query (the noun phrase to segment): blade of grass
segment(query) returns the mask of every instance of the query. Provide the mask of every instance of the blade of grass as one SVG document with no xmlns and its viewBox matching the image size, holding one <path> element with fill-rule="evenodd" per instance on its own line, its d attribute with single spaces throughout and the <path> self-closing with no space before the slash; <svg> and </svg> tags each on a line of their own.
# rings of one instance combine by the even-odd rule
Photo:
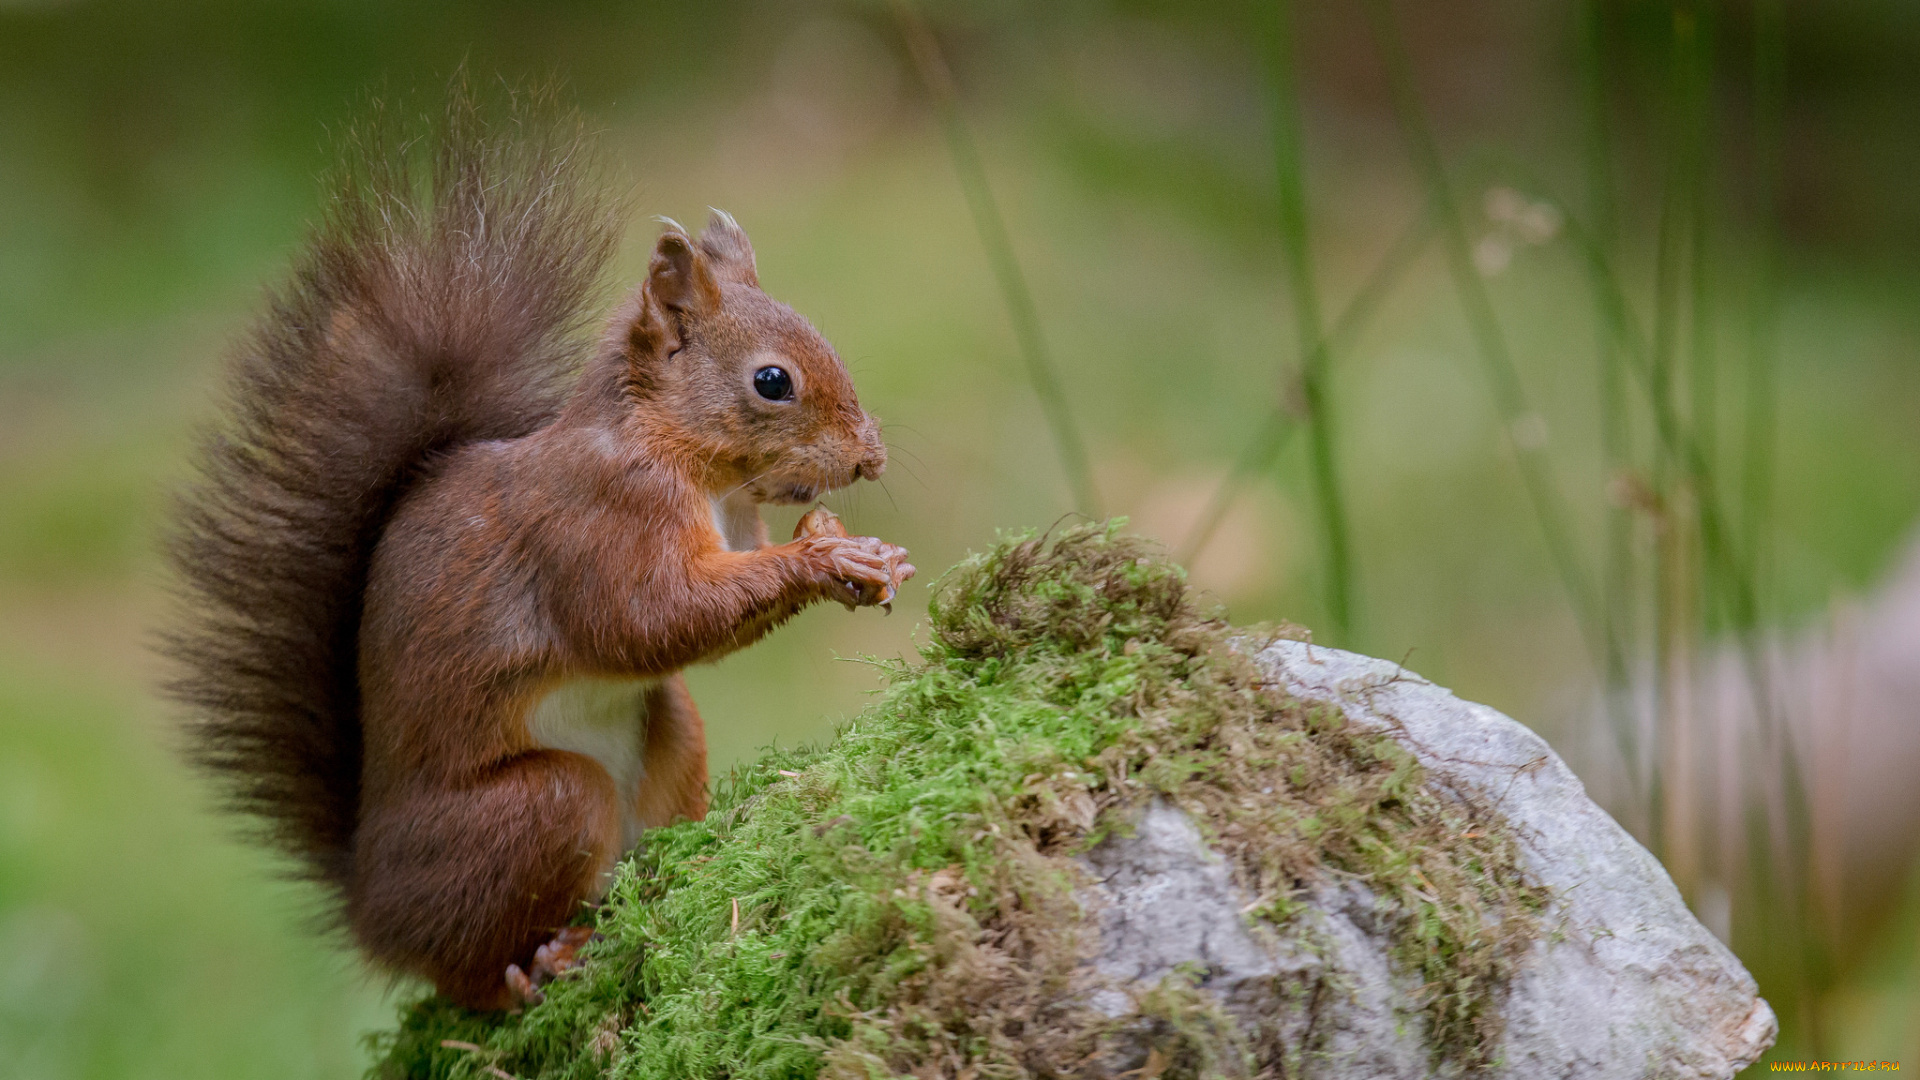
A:
<svg viewBox="0 0 1920 1080">
<path fill-rule="evenodd" d="M 1717 134 L 1714 97 L 1716 24 L 1712 5 L 1700 5 L 1688 60 L 1687 102 L 1691 165 L 1688 175 L 1689 355 L 1691 418 L 1703 460 L 1717 472 L 1723 472 L 1718 435 L 1718 363 L 1715 285 L 1713 199 L 1716 181 L 1713 150 Z M 1714 815 L 1700 815 L 1695 791 L 1715 791 L 1713 755 L 1696 756 L 1706 715 L 1698 707 L 1695 672 L 1706 640 L 1721 629 L 1716 617 L 1721 609 L 1716 575 L 1697 573 L 1703 559 L 1690 547 L 1688 565 L 1693 586 L 1691 638 L 1687 643 L 1684 730 L 1676 726 L 1679 741 L 1674 778 L 1674 844 L 1684 896 L 1694 897 L 1711 869 L 1708 864 L 1718 846 L 1712 834 Z"/>
<path fill-rule="evenodd" d="M 1602 614 L 1609 639 L 1620 643 L 1621 663 L 1608 665 L 1603 675 L 1603 708 L 1627 777 L 1630 801 L 1642 811 L 1645 785 L 1631 685 L 1625 661 L 1637 636 L 1635 614 L 1636 580 L 1632 540 L 1633 518 L 1623 499 L 1608 498 L 1606 509 L 1606 547 L 1602 575 Z M 1611 252 L 1616 241 L 1617 217 L 1612 141 L 1608 119 L 1609 43 L 1605 0 L 1584 0 L 1580 25 L 1587 202 L 1596 242 Z M 1603 318 L 1596 323 L 1602 460 L 1609 480 L 1624 479 L 1631 471 L 1631 431 L 1626 404 L 1626 381 L 1611 321 Z"/>
<path fill-rule="evenodd" d="M 1035 393 L 1050 430 L 1078 510 L 1096 519 L 1104 514 L 1085 445 L 1056 374 L 1032 294 L 1015 254 L 1009 231 L 992 192 L 979 150 L 960 110 L 956 83 L 930 27 L 908 0 L 890 0 L 917 71 L 940 120 L 957 175 L 1007 310 Z"/>
<path fill-rule="evenodd" d="M 1653 455 L 1652 486 L 1662 511 L 1656 532 L 1654 576 L 1653 743 L 1656 749 L 1649 775 L 1648 795 L 1650 824 L 1648 846 L 1664 863 L 1672 861 L 1671 811 L 1666 790 L 1666 766 L 1683 736 L 1674 725 L 1682 710 L 1686 673 L 1681 667 L 1696 608 L 1693 579 L 1685 572 L 1692 495 L 1698 488 L 1687 462 L 1658 442 Z M 1665 136 L 1666 167 L 1656 241 L 1653 339 L 1649 362 L 1648 390 L 1655 410 L 1674 411 L 1683 298 L 1683 275 L 1697 166 L 1691 68 L 1698 38 L 1696 14 L 1682 2 L 1671 8 Z M 1689 436 L 1697 447 L 1698 429 L 1689 427 Z"/>
<path fill-rule="evenodd" d="M 1367 0 L 1365 8 L 1388 74 L 1393 107 L 1415 167 L 1440 226 L 1439 235 L 1451 275 L 1488 376 L 1494 401 L 1553 564 L 1570 601 L 1596 671 L 1603 679 L 1614 666 L 1624 667 L 1624 660 L 1603 619 L 1591 585 L 1578 560 L 1564 507 L 1549 472 L 1544 446 L 1517 439 L 1516 428 L 1531 412 L 1489 295 L 1473 261 L 1466 230 L 1435 141 L 1412 83 L 1411 64 L 1388 0 Z"/>
<path fill-rule="evenodd" d="M 1255 435 L 1219 485 L 1177 553 L 1177 561 L 1190 569 L 1211 540 L 1233 505 L 1254 479 L 1267 473 L 1278 459 L 1297 428 L 1298 416 L 1283 404 L 1274 407 L 1258 428 Z"/>
<path fill-rule="evenodd" d="M 1716 134 L 1712 103 L 1714 26 L 1711 7 L 1700 8 L 1692 37 L 1687 76 L 1688 140 L 1692 147 L 1688 169 L 1689 269 L 1690 390 L 1692 421 L 1703 459 L 1718 470 L 1718 389 L 1712 249 L 1713 176 L 1711 146 Z"/>
<path fill-rule="evenodd" d="M 1754 8 L 1753 104 L 1754 177 L 1756 200 L 1752 292 L 1749 304 L 1748 348 L 1743 445 L 1745 464 L 1742 479 L 1741 545 L 1748 555 L 1756 580 L 1765 581 L 1771 559 L 1768 526 L 1771 520 L 1777 402 L 1775 378 L 1778 295 L 1775 221 L 1780 187 L 1785 40 L 1783 0 L 1756 0 Z"/>
<path fill-rule="evenodd" d="M 1301 361 L 1298 384 L 1307 419 L 1312 477 L 1323 527 L 1328 611 L 1336 644 L 1352 645 L 1354 574 L 1344 501 L 1335 454 L 1335 422 L 1327 398 L 1328 339 L 1323 332 L 1318 293 L 1314 280 L 1305 201 L 1301 125 L 1297 98 L 1290 0 L 1272 0 L 1265 23 L 1280 231 Z"/>
<path fill-rule="evenodd" d="M 1205 549 L 1230 509 L 1253 480 L 1270 470 L 1297 426 L 1298 414 L 1284 398 L 1268 414 L 1179 547 L 1178 561 L 1190 567 Z M 1407 225 L 1335 321 L 1328 335 L 1327 354 L 1339 354 L 1351 348 L 1404 273 L 1415 262 L 1431 240 L 1436 228 L 1432 214 L 1423 212 Z"/>
<path fill-rule="evenodd" d="M 1758 593 L 1770 572 L 1777 401 L 1776 379 L 1779 252 L 1775 227 L 1781 179 L 1786 41 L 1785 8 L 1781 0 L 1755 0 L 1753 15 L 1754 176 L 1757 201 L 1743 443 L 1746 458 L 1741 491 L 1741 542 Z M 1762 768 L 1779 768 L 1783 788 L 1782 813 L 1787 849 L 1782 863 L 1794 870 L 1777 876 L 1756 859 L 1755 885 L 1764 903 L 1775 898 L 1787 909 L 1796 946 L 1791 976 L 1797 984 L 1798 1011 L 1808 1056 L 1823 1057 L 1829 1053 L 1825 996 L 1832 979 L 1831 957 L 1821 923 L 1834 914 L 1820 910 L 1812 884 L 1814 843 L 1811 796 L 1804 786 L 1796 748 L 1779 725 L 1767 724 L 1762 729 Z M 1761 844 L 1773 841 L 1771 831 L 1761 834 Z M 1761 614 L 1757 602 L 1751 614 L 1757 623 Z"/>
</svg>

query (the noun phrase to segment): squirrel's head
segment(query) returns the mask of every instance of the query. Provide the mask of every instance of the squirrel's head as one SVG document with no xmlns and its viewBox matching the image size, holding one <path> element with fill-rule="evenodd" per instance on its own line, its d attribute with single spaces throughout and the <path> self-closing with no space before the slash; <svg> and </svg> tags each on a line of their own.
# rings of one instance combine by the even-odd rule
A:
<svg viewBox="0 0 1920 1080">
<path fill-rule="evenodd" d="M 832 347 L 806 319 L 759 289 L 753 249 L 745 233 L 730 216 L 716 209 L 697 241 L 671 220 L 658 240 L 625 342 L 630 382 L 647 411 L 671 425 L 673 437 L 706 473 L 702 480 L 717 487 L 744 489 L 759 502 L 804 504 L 860 478 L 878 478 L 887 458 L 877 422 L 862 409 L 847 371 Z"/>
</svg>

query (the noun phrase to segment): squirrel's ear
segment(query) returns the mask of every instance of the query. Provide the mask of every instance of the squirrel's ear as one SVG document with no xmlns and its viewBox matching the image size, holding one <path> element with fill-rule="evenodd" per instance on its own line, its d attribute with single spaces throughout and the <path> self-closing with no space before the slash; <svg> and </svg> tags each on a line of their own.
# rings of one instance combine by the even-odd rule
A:
<svg viewBox="0 0 1920 1080">
<path fill-rule="evenodd" d="M 709 259 L 715 278 L 758 287 L 754 252 L 746 234 L 731 215 L 716 208 L 710 208 L 710 219 L 699 239 L 700 251 Z"/>
<path fill-rule="evenodd" d="M 646 289 L 651 299 L 663 307 L 679 313 L 698 314 L 713 310 L 721 301 L 719 289 L 704 254 L 696 248 L 692 240 L 683 228 L 669 219 L 664 219 L 668 227 L 659 238 L 649 268 Z"/>
</svg>

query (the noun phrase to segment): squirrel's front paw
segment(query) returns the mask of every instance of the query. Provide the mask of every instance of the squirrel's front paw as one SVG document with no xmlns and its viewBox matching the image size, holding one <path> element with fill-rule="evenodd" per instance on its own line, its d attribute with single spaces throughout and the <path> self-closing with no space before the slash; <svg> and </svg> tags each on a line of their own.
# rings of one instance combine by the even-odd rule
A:
<svg viewBox="0 0 1920 1080">
<path fill-rule="evenodd" d="M 906 549 L 869 537 L 855 537 L 818 533 L 801 541 L 816 564 L 816 578 L 828 596 L 840 602 L 850 610 L 862 606 L 881 606 L 888 609 L 901 584 L 913 576 L 917 569 L 908 561 Z"/>
</svg>

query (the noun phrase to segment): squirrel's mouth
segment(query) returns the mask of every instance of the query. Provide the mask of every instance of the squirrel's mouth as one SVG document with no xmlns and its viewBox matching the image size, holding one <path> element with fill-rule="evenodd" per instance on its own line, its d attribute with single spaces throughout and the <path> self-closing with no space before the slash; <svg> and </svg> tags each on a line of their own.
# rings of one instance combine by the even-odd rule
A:
<svg viewBox="0 0 1920 1080">
<path fill-rule="evenodd" d="M 782 469 L 764 474 L 750 485 L 756 501 L 767 504 L 782 505 L 809 505 L 831 492 L 854 483 L 862 477 L 858 468 L 837 469 L 804 466 Z"/>
</svg>

